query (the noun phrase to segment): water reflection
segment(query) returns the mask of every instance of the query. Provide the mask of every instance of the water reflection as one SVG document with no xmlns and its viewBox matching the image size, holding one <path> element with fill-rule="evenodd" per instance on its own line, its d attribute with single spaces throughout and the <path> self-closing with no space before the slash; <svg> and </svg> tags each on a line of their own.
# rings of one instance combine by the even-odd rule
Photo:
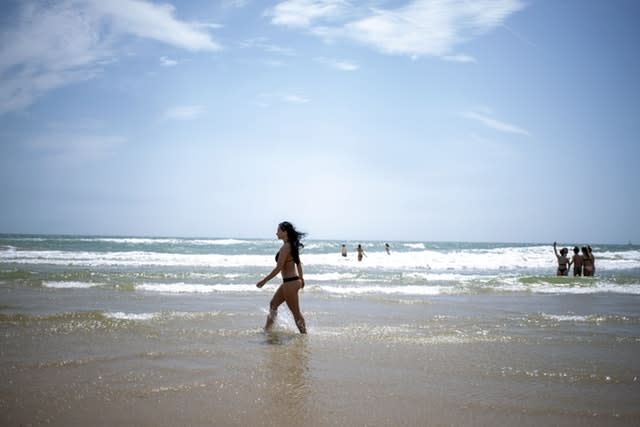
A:
<svg viewBox="0 0 640 427">
<path fill-rule="evenodd" d="M 309 408 L 311 385 L 309 362 L 309 342 L 308 337 L 297 333 L 280 331 L 267 333 L 265 344 L 268 344 L 266 348 L 267 376 L 268 386 L 265 401 L 276 419 L 283 417 L 291 424 L 303 424 L 309 415 Z"/>
</svg>

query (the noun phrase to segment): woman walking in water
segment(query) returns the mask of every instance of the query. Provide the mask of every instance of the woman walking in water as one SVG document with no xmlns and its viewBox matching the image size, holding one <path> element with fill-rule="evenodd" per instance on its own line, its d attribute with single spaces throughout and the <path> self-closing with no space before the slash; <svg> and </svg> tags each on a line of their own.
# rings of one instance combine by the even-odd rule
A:
<svg viewBox="0 0 640 427">
<path fill-rule="evenodd" d="M 270 311 L 264 329 L 267 331 L 271 328 L 276 319 L 278 307 L 284 302 L 286 302 L 294 318 L 300 333 L 305 334 L 306 330 L 305 321 L 299 307 L 299 302 L 298 291 L 304 287 L 303 269 L 299 254 L 299 250 L 305 246 L 299 240 L 307 234 L 300 232 L 290 223 L 285 221 L 279 224 L 276 233 L 278 239 L 283 241 L 283 245 L 276 254 L 275 258 L 277 265 L 265 278 L 256 284 L 257 288 L 262 288 L 266 283 L 275 277 L 278 273 L 282 272 L 283 283 L 279 286 L 270 302 Z"/>
</svg>

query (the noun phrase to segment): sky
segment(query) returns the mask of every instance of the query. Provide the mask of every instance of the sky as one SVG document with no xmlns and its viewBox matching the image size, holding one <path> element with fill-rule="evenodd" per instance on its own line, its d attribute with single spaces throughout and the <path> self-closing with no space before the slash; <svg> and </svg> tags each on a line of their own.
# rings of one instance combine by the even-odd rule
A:
<svg viewBox="0 0 640 427">
<path fill-rule="evenodd" d="M 289 220 L 314 239 L 435 241 L 613 243 L 640 242 L 640 145 L 640 50 L 640 2 L 633 0 L 359 0 L 185 0 L 2 0 L 0 8 L 0 233 L 30 233 L 199 237 L 273 238 L 279 221 Z"/>
</svg>

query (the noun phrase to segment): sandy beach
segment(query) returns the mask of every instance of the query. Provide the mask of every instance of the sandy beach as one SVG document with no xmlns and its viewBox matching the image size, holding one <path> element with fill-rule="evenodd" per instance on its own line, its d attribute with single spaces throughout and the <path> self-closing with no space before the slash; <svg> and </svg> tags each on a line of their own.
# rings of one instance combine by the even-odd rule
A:
<svg viewBox="0 0 640 427">
<path fill-rule="evenodd" d="M 306 301 L 311 332 L 305 337 L 294 332 L 292 319 L 283 314 L 277 329 L 267 335 L 259 329 L 263 313 L 255 311 L 246 316 L 226 316 L 215 311 L 211 314 L 161 320 L 151 324 L 113 319 L 64 317 L 25 321 L 16 318 L 2 322 L 2 385 L 0 392 L 2 425 L 128 425 L 149 426 L 262 425 L 269 426 L 296 425 L 316 426 L 349 425 L 393 426 L 452 425 L 637 425 L 640 419 L 639 345 L 637 339 L 595 343 L 559 333 L 547 338 L 544 331 L 514 329 L 500 337 L 489 331 L 484 340 L 456 339 L 455 329 L 465 325 L 450 323 L 442 313 L 476 313 L 490 322 L 498 319 L 484 315 L 507 303 L 511 310 L 518 310 L 516 301 L 497 298 L 437 299 L 400 308 L 393 304 L 345 301 Z M 576 300 L 554 297 L 554 304 L 574 304 Z M 599 303 L 590 296 L 583 303 Z M 627 308 L 638 307 L 635 299 Z M 423 311 L 422 321 L 414 315 Z M 535 303 L 547 304 L 544 297 Z"/>
<path fill-rule="evenodd" d="M 310 333 L 299 335 L 289 311 L 282 305 L 274 331 L 263 333 L 268 304 L 280 281 L 275 279 L 260 290 L 255 285 L 271 268 L 278 242 L 271 240 L 124 238 L 33 236 L 4 236 L 0 246 L 0 425 L 106 426 L 121 425 L 150 426 L 507 426 L 636 426 L 640 421 L 640 252 L 635 247 L 598 246 L 598 276 L 594 278 L 556 278 L 550 247 L 531 244 L 446 244 L 392 242 L 392 256 L 378 242 L 366 242 L 368 256 L 361 262 L 340 256 L 338 241 L 312 241 L 304 254 L 307 283 L 299 298 Z"/>
</svg>

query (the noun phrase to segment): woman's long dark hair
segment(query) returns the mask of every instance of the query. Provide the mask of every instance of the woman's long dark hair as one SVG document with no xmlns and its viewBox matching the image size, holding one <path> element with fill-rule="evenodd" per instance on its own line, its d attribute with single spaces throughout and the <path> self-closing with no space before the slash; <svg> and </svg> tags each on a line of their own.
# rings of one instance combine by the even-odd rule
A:
<svg viewBox="0 0 640 427">
<path fill-rule="evenodd" d="M 293 259 L 296 264 L 300 264 L 300 260 L 299 253 L 300 249 L 304 247 L 300 240 L 307 234 L 296 230 L 294 226 L 289 222 L 285 221 L 279 224 L 279 228 L 287 233 L 288 241 L 291 246 L 291 253 Z"/>
</svg>

